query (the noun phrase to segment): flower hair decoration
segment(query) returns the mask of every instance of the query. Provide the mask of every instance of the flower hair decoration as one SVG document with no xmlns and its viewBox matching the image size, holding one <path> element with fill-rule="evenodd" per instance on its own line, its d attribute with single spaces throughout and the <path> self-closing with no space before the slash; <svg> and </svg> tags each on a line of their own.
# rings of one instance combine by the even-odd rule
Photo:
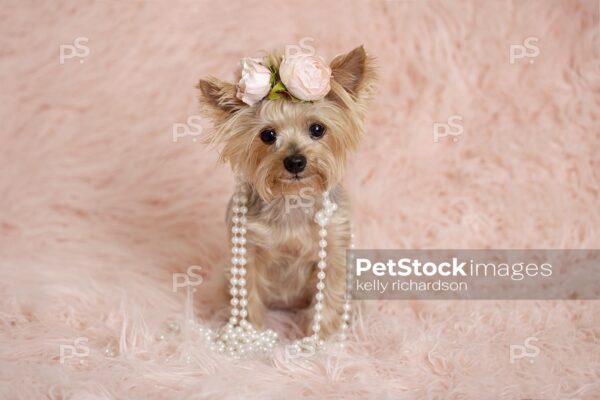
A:
<svg viewBox="0 0 600 400">
<path fill-rule="evenodd" d="M 244 58 L 240 61 L 241 67 L 241 76 L 237 88 L 237 97 L 245 103 L 251 106 L 266 98 L 270 100 L 276 100 L 284 96 L 288 97 L 293 101 L 315 101 L 323 98 L 330 92 L 331 69 L 321 57 L 314 55 L 298 54 L 290 56 L 284 56 L 278 68 L 272 64 L 267 64 L 263 59 L 251 58 Z"/>
</svg>

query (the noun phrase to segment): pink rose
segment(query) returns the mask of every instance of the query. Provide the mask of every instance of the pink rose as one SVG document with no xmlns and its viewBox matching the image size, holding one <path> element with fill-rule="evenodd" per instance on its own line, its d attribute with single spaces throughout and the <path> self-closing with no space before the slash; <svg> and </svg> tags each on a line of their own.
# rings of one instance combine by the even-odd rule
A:
<svg viewBox="0 0 600 400">
<path fill-rule="evenodd" d="M 263 99 L 270 92 L 270 80 L 271 72 L 267 67 L 262 64 L 261 60 L 250 58 L 244 58 L 240 61 L 242 70 L 242 75 L 238 84 L 237 97 L 247 104 L 251 106 Z"/>
<path fill-rule="evenodd" d="M 310 55 L 305 55 L 301 54 L 288 57 L 284 57 L 279 68 L 279 73 L 281 80 L 291 94 L 298 99 L 307 101 L 318 100 L 324 98 L 330 90 L 330 84 L 331 70 L 321 57 Z"/>
</svg>

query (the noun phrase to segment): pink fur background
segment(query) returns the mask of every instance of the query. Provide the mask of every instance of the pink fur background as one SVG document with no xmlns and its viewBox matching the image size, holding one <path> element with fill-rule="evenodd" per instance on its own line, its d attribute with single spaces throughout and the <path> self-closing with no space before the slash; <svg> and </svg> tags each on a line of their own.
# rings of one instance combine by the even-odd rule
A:
<svg viewBox="0 0 600 400">
<path fill-rule="evenodd" d="M 368 115 L 366 140 L 350 162 L 346 180 L 354 201 L 356 240 L 358 248 L 600 248 L 600 66 L 598 1 L 287 1 L 153 1 L 43 2 L 3 0 L 0 9 L 1 50 L 0 101 L 0 397 L 4 399 L 519 399 L 600 399 L 600 303 L 593 301 L 501 301 L 373 302 L 355 319 L 346 352 L 328 351 L 309 359 L 285 361 L 279 347 L 273 361 L 233 361 L 171 332 L 161 341 L 165 321 L 182 322 L 186 293 L 172 290 L 173 273 L 200 264 L 208 280 L 197 289 L 196 311 L 206 318 L 216 273 L 229 259 L 223 213 L 234 182 L 228 168 L 216 164 L 217 152 L 187 138 L 172 142 L 172 127 L 198 113 L 196 82 L 207 74 L 232 79 L 238 59 L 311 37 L 317 53 L 329 59 L 362 43 L 380 65 L 380 86 Z M 509 346 L 537 336 L 540 356 L 509 363 Z M 59 45 L 72 43 L 78 37 L 88 37 L 89 57 L 59 62 Z M 463 134 L 433 142 L 432 125 L 461 115 Z M 509 47 L 537 37 L 538 56 L 509 62 Z M 60 345 L 73 345 L 77 338 L 86 338 L 89 354 L 59 362 Z M 273 312 L 270 323 L 285 336 L 297 332 L 288 315 Z M 218 325 L 223 313 L 209 321 Z"/>
</svg>

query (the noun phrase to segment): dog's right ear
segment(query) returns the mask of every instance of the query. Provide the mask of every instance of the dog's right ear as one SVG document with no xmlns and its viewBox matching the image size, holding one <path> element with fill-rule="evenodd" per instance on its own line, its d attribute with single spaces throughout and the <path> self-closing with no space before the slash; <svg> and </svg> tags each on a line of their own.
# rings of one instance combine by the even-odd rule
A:
<svg viewBox="0 0 600 400">
<path fill-rule="evenodd" d="M 197 86 L 200 91 L 200 101 L 203 114 L 207 117 L 212 119 L 216 122 L 221 122 L 228 118 L 237 111 L 248 106 L 236 97 L 237 89 L 236 85 L 211 77 L 211 78 L 200 80 Z"/>
</svg>

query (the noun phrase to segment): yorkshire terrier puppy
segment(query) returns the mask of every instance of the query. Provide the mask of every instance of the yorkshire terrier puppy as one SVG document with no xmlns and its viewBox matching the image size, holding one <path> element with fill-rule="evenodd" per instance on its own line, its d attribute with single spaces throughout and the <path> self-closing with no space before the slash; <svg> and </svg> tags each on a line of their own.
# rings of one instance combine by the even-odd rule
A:
<svg viewBox="0 0 600 400">
<path fill-rule="evenodd" d="M 325 68 L 331 76 L 322 98 L 302 101 L 285 90 L 275 94 L 272 86 L 268 97 L 263 93 L 249 102 L 247 96 L 253 95 L 250 87 L 242 88 L 238 85 L 211 78 L 201 80 L 199 84 L 202 115 L 213 121 L 214 129 L 204 138 L 208 142 L 222 145 L 221 157 L 244 182 L 248 191 L 246 249 L 247 268 L 246 283 L 248 295 L 248 320 L 259 328 L 263 326 L 267 309 L 287 309 L 298 310 L 305 314 L 305 333 L 309 335 L 314 311 L 319 245 L 319 226 L 314 221 L 314 214 L 303 207 L 289 207 L 299 198 L 312 194 L 311 211 L 322 209 L 322 193 L 328 191 L 332 201 L 339 206 L 327 224 L 327 264 L 320 334 L 326 338 L 341 326 L 341 314 L 346 288 L 346 252 L 351 242 L 350 206 L 348 196 L 341 184 L 348 152 L 356 148 L 364 132 L 365 105 L 372 91 L 375 77 L 373 61 L 361 46 L 335 58 Z M 267 56 L 263 65 L 269 68 L 275 79 L 283 75 L 284 56 L 276 53 Z M 227 223 L 231 240 L 232 204 L 230 200 L 227 213 Z"/>
</svg>

